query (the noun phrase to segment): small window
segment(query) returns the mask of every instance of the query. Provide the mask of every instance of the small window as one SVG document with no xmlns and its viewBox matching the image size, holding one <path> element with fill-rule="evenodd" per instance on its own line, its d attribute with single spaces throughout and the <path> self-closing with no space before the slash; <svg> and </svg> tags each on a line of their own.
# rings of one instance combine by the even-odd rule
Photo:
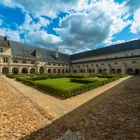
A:
<svg viewBox="0 0 140 140">
<path fill-rule="evenodd" d="M 35 62 L 33 61 L 31 61 L 31 64 L 35 64 Z"/>
<path fill-rule="evenodd" d="M 8 63 L 8 58 L 4 57 L 3 59 L 3 63 Z"/>
<path fill-rule="evenodd" d="M 132 61 L 132 64 L 136 64 L 137 62 L 136 61 Z"/>
<path fill-rule="evenodd" d="M 115 61 L 114 65 L 118 65 L 117 61 L 116 63 Z"/>
<path fill-rule="evenodd" d="M 17 60 L 13 60 L 13 63 L 18 63 L 18 61 Z"/>
<path fill-rule="evenodd" d="M 0 48 L 0 53 L 3 53 L 3 48 Z"/>
<path fill-rule="evenodd" d="M 22 61 L 23 65 L 24 64 L 28 63 L 26 61 Z"/>
</svg>

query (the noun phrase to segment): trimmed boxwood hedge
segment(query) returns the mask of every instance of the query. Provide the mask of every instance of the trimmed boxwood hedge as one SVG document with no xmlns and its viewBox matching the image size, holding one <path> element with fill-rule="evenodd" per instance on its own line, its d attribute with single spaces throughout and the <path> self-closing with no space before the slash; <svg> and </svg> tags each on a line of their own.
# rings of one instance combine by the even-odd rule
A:
<svg viewBox="0 0 140 140">
<path fill-rule="evenodd" d="M 80 87 L 69 90 L 66 90 L 60 89 L 56 87 L 39 83 L 36 82 L 31 80 L 30 78 L 20 77 L 17 76 L 16 79 L 18 81 L 20 81 L 25 84 L 32 86 L 36 88 L 41 89 L 50 93 L 61 96 L 67 98 L 72 96 L 77 95 L 81 93 L 85 92 L 98 87 L 105 84 L 115 80 L 119 79 L 118 77 L 110 78 L 104 81 L 94 81 L 87 83 L 84 85 L 80 86 Z M 76 80 L 81 80 L 79 79 L 78 79 Z"/>
<path fill-rule="evenodd" d="M 21 81 L 23 83 L 34 87 L 40 89 L 44 90 L 53 94 L 55 94 L 66 98 L 69 97 L 85 92 L 98 87 L 107 83 L 111 82 L 127 75 L 120 75 L 122 74 L 117 75 L 105 74 L 106 75 L 98 74 L 84 74 L 78 73 L 80 74 L 51 74 L 33 75 L 18 75 L 10 74 L 6 75 L 10 78 L 16 78 L 17 81 Z M 85 85 L 79 86 L 81 87 L 74 88 L 70 90 L 67 90 L 61 89 L 57 87 L 52 86 L 45 84 L 41 84 L 34 81 L 47 79 L 54 78 L 62 78 L 66 77 L 71 78 L 70 81 L 73 82 L 79 83 L 83 83 Z M 92 77 L 107 78 L 107 80 L 93 80 L 93 78 L 89 79 L 86 77 Z"/>
</svg>

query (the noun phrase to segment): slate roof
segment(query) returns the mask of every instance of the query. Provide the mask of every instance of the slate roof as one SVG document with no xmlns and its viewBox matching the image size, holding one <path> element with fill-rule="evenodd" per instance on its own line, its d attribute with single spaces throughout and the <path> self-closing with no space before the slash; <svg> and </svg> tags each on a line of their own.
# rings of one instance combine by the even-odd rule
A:
<svg viewBox="0 0 140 140">
<path fill-rule="evenodd" d="M 127 51 L 133 50 L 140 49 L 140 39 L 138 40 L 131 41 L 123 43 L 110 46 L 109 46 L 102 48 L 89 51 L 79 53 L 71 55 L 66 54 L 62 53 L 59 52 L 59 56 L 57 59 L 54 54 L 55 52 L 51 50 L 49 50 L 45 48 L 43 48 L 32 46 L 18 42 L 14 41 L 7 40 L 9 41 L 4 40 L 4 37 L 0 36 L 0 45 L 4 45 L 8 46 L 10 45 L 12 52 L 13 58 L 29 59 L 46 61 L 53 62 L 69 64 L 71 60 L 75 60 L 81 58 L 93 57 L 94 56 L 108 54 Z M 36 58 L 35 53 L 36 50 L 40 50 L 41 52 L 41 56 L 40 58 Z"/>
<path fill-rule="evenodd" d="M 70 61 L 70 56 L 66 54 L 62 53 L 59 52 L 59 58 L 56 58 L 54 54 L 54 51 L 43 48 L 36 47 L 24 44 L 19 42 L 13 41 L 9 41 L 12 52 L 13 58 L 19 58 L 24 59 L 22 58 L 29 59 L 43 60 L 47 60 L 51 62 L 63 63 L 67 63 L 67 65 Z M 35 53 L 36 50 L 40 50 L 41 52 L 41 56 L 40 58 L 36 58 Z"/>
<path fill-rule="evenodd" d="M 70 58 L 72 60 L 77 60 L 75 59 L 90 57 L 100 55 L 115 53 L 120 52 L 128 51 L 133 50 L 140 49 L 140 39 L 138 40 L 136 40 L 123 43 L 110 46 L 109 46 L 102 48 L 89 51 L 79 53 L 71 55 Z"/>
</svg>

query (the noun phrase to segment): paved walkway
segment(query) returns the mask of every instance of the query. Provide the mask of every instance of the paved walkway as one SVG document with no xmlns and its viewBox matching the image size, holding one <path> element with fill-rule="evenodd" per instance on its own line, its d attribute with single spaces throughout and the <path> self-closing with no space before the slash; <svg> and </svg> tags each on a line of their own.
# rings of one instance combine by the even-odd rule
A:
<svg viewBox="0 0 140 140">
<path fill-rule="evenodd" d="M 66 114 L 71 111 L 75 109 L 85 103 L 91 99 L 92 99 L 106 91 L 111 88 L 129 78 L 131 77 L 128 77 L 122 78 L 118 80 L 111 83 L 107 84 L 95 89 L 73 97 L 63 100 L 52 96 L 46 93 L 33 88 L 29 86 L 23 84 L 12 79 L 10 79 L 6 77 L 4 77 L 7 81 L 18 89 L 27 97 L 34 102 L 35 102 L 42 108 L 51 114 L 54 118 L 55 119 L 59 118 L 65 114 Z"/>
<path fill-rule="evenodd" d="M 122 94 L 126 86 L 123 81 L 130 81 L 131 77 L 123 78 L 90 91 L 76 96 L 68 99 L 62 100 L 28 86 L 9 78 L 5 77 L 0 77 L 0 135 L 0 140 L 15 140 L 25 136 L 29 136 L 29 139 L 34 139 L 30 137 L 34 132 L 38 135 L 35 139 L 38 140 L 54 140 L 70 127 L 67 126 L 73 127 L 75 123 L 74 128 L 83 129 L 78 131 L 82 132 L 87 125 L 88 121 L 84 124 L 85 121 L 82 116 L 90 111 L 92 103 L 99 104 L 99 101 L 103 103 L 113 100 L 111 95 L 109 100 L 104 100 L 104 96 L 106 92 L 110 91 L 113 96 L 117 91 Z M 111 90 L 114 89 L 116 85 L 117 85 L 121 88 L 117 88 L 115 92 Z M 102 110 L 104 110 L 108 107 L 109 108 L 114 104 L 110 104 L 105 106 L 106 108 Z M 102 111 L 98 111 L 98 108 L 94 107 L 94 110 L 97 110 L 97 112 L 104 112 Z M 101 96 L 100 100 L 99 100 L 95 98 Z M 86 136 L 88 140 L 92 137 Z M 123 83 L 121 86 L 117 84 Z M 81 126 L 82 123 L 85 126 Z M 80 117 L 82 120 L 79 121 Z M 130 82 L 128 87 L 129 89 Z M 120 89 L 124 89 L 121 91 Z M 74 121 L 78 120 L 78 122 Z M 104 113 L 107 115 L 109 114 Z"/>
<path fill-rule="evenodd" d="M 61 117 L 56 120 L 48 126 L 45 126 L 45 127 L 30 135 L 25 137 L 24 139 L 27 140 L 33 139 L 38 140 L 73 140 L 140 140 L 140 77 L 132 77 L 120 84 L 106 91 L 95 98 L 94 98 L 83 104 L 82 105 Z"/>
<path fill-rule="evenodd" d="M 46 112 L 42 109 L 35 103 L 26 97 L 14 87 L 5 80 L 4 78 L 0 77 L 0 140 L 15 140 L 30 134 L 31 133 L 46 125 L 50 124 L 50 122 L 51 116 Z"/>
</svg>

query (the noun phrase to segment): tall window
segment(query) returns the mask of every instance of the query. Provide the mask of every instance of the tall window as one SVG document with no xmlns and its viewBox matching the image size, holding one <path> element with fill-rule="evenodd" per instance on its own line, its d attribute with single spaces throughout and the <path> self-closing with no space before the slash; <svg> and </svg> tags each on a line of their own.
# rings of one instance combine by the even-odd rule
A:
<svg viewBox="0 0 140 140">
<path fill-rule="evenodd" d="M 3 63 L 8 63 L 8 58 L 4 57 L 3 59 Z"/>
<path fill-rule="evenodd" d="M 3 51 L 3 48 L 0 48 L 0 53 L 4 52 Z"/>
</svg>

